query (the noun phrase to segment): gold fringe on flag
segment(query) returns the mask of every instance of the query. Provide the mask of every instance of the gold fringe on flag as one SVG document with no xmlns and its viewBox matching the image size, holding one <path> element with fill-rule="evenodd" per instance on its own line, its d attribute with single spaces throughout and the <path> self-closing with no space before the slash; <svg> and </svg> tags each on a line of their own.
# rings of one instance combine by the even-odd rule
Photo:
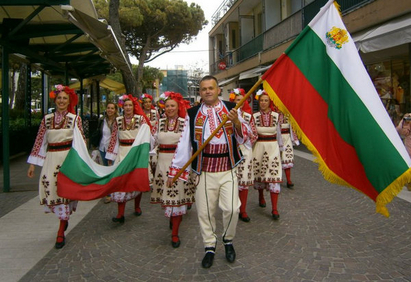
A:
<svg viewBox="0 0 411 282">
<path fill-rule="evenodd" d="M 347 182 L 342 178 L 333 172 L 327 165 L 316 148 L 305 134 L 290 112 L 277 95 L 268 82 L 263 81 L 264 88 L 279 110 L 290 117 L 289 121 L 294 129 L 298 137 L 305 146 L 311 151 L 315 158 L 314 162 L 319 164 L 319 170 L 327 181 L 336 184 L 348 187 L 356 190 L 364 195 L 368 196 Z M 394 181 L 377 196 L 376 203 L 376 212 L 388 217 L 390 216 L 386 205 L 392 201 L 394 197 L 398 195 L 398 194 L 406 183 L 411 183 L 411 168 L 410 168 Z"/>
</svg>

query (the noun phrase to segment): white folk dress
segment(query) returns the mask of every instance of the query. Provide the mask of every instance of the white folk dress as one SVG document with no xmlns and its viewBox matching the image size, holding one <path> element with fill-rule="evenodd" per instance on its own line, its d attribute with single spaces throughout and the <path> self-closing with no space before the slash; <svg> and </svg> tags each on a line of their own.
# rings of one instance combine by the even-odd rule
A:
<svg viewBox="0 0 411 282">
<path fill-rule="evenodd" d="M 179 180 L 174 183 L 172 187 L 167 187 L 168 173 L 174 154 L 176 148 L 184 127 L 184 118 L 173 119 L 163 118 L 160 119 L 156 141 L 158 154 L 157 165 L 155 171 L 154 179 L 151 192 L 151 204 L 160 204 L 164 208 L 166 217 L 182 215 L 186 214 L 188 204 L 194 203 L 195 187 L 191 176 L 187 182 Z"/>
<path fill-rule="evenodd" d="M 282 171 L 280 145 L 278 141 L 281 137 L 281 132 L 278 123 L 279 114 L 273 111 L 267 113 L 259 112 L 253 114 L 258 134 L 258 138 L 253 150 L 253 161 L 255 182 L 272 184 L 278 184 L 276 185 L 263 185 L 266 187 L 272 192 L 280 193 L 280 184 L 282 181 Z"/>
<path fill-rule="evenodd" d="M 32 150 L 27 163 L 42 166 L 39 183 L 39 194 L 40 204 L 44 206 L 44 211 L 47 213 L 53 212 L 61 220 L 69 220 L 70 216 L 76 209 L 78 201 L 73 201 L 58 196 L 57 177 L 60 168 L 68 153 L 72 143 L 74 126 L 78 126 L 82 133 L 83 131 L 80 117 L 67 112 L 62 113 L 56 112 L 45 116 L 42 121 Z"/>
<path fill-rule="evenodd" d="M 288 120 L 288 116 L 284 115 L 280 112 L 281 133 L 283 144 L 283 150 L 281 153 L 282 167 L 283 169 L 292 168 L 294 164 L 294 151 L 293 147 L 294 145 L 298 146 L 299 145 L 299 141 L 296 135 L 293 131 L 291 125 Z"/>
<path fill-rule="evenodd" d="M 240 191 L 248 189 L 248 186 L 254 185 L 253 157 L 252 148 L 248 147 L 241 143 L 239 146 L 243 156 L 243 161 L 237 166 L 238 186 Z M 257 130 L 255 126 L 254 119 L 252 115 L 243 111 L 239 110 L 241 115 L 245 121 L 249 123 L 251 130 L 252 134 L 249 135 L 250 143 L 252 147 L 256 141 L 258 136 L 257 134 Z"/>
<path fill-rule="evenodd" d="M 143 123 L 146 124 L 144 117 L 140 115 L 134 115 L 132 119 L 128 121 L 123 117 L 117 117 L 116 122 L 113 127 L 112 133 L 108 149 L 106 155 L 106 159 L 113 160 L 115 164 L 119 163 L 120 161 L 124 159 L 130 150 L 133 142 L 138 133 L 140 127 Z M 141 192 L 139 191 L 133 191 L 131 192 L 115 192 L 111 194 L 111 201 L 119 203 L 126 202 L 137 197 Z"/>
</svg>

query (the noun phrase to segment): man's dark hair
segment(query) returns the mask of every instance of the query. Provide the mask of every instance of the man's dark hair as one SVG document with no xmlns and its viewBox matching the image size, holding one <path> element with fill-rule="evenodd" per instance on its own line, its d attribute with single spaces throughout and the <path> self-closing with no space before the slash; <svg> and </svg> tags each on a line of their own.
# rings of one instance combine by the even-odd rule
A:
<svg viewBox="0 0 411 282">
<path fill-rule="evenodd" d="M 206 80 L 214 80 L 216 83 L 218 87 L 218 82 L 217 78 L 211 75 L 207 75 L 203 77 L 200 81 L 200 83 Z"/>
</svg>

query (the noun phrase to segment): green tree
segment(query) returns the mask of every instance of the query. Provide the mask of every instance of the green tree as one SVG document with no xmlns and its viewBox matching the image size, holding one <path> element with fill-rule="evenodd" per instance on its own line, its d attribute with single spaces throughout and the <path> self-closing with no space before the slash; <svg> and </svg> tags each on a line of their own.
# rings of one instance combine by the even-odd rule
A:
<svg viewBox="0 0 411 282">
<path fill-rule="evenodd" d="M 124 34 L 124 38 L 122 43 L 127 53 L 137 58 L 139 62 L 136 77 L 137 85 L 135 94 L 141 95 L 143 87 L 144 64 L 151 61 L 164 54 L 171 51 L 182 43 L 188 43 L 193 40 L 207 23 L 204 16 L 204 12 L 199 5 L 192 3 L 188 6 L 187 2 L 180 0 L 122 0 L 121 3 L 117 0 L 110 0 L 109 4 L 104 0 L 96 0 L 95 5 L 99 15 L 107 19 L 117 35 Z M 131 78 L 127 78 L 125 73 L 122 73 L 127 90 L 129 90 L 127 82 Z"/>
</svg>

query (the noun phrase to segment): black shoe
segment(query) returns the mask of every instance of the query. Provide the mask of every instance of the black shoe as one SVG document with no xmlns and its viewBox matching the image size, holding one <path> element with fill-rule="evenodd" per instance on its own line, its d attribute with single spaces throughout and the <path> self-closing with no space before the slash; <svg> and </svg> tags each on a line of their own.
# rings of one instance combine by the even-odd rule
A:
<svg viewBox="0 0 411 282">
<path fill-rule="evenodd" d="M 213 248 L 206 248 L 206 253 L 202 261 L 202 267 L 205 268 L 210 268 L 212 266 L 215 253 L 215 249 Z"/>
<path fill-rule="evenodd" d="M 263 208 L 267 207 L 266 206 L 266 203 L 265 202 L 263 203 L 259 202 L 259 206 Z"/>
<path fill-rule="evenodd" d="M 113 222 L 120 223 L 124 223 L 125 222 L 125 218 L 123 215 L 121 218 L 113 217 L 112 220 Z"/>
<path fill-rule="evenodd" d="M 63 236 L 59 236 L 56 238 L 63 238 L 62 242 L 57 242 L 55 243 L 55 247 L 56 249 L 60 249 L 64 247 L 65 245 L 65 237 Z"/>
<path fill-rule="evenodd" d="M 181 240 L 180 242 L 179 237 L 176 235 L 172 235 L 172 239 L 173 237 L 177 237 L 178 239 L 178 241 L 177 242 L 171 241 L 172 247 L 174 248 L 178 248 L 180 246 Z"/>
<path fill-rule="evenodd" d="M 291 182 L 287 182 L 287 188 L 293 188 L 294 184 Z"/>
<path fill-rule="evenodd" d="M 142 215 L 142 211 L 141 210 L 139 211 L 135 211 L 134 214 L 136 216 L 141 216 Z"/>
<path fill-rule="evenodd" d="M 272 213 L 272 216 L 274 220 L 278 220 L 280 217 L 281 216 L 277 213 L 279 212 L 275 213 Z"/>
<path fill-rule="evenodd" d="M 239 216 L 239 219 L 243 221 L 244 222 L 249 222 L 250 220 L 250 219 L 247 214 L 244 218 L 240 212 Z"/>
<path fill-rule="evenodd" d="M 234 262 L 236 258 L 236 254 L 233 246 L 232 241 L 226 241 L 225 243 L 224 241 L 225 252 L 226 258 L 228 262 L 232 263 Z"/>
</svg>

